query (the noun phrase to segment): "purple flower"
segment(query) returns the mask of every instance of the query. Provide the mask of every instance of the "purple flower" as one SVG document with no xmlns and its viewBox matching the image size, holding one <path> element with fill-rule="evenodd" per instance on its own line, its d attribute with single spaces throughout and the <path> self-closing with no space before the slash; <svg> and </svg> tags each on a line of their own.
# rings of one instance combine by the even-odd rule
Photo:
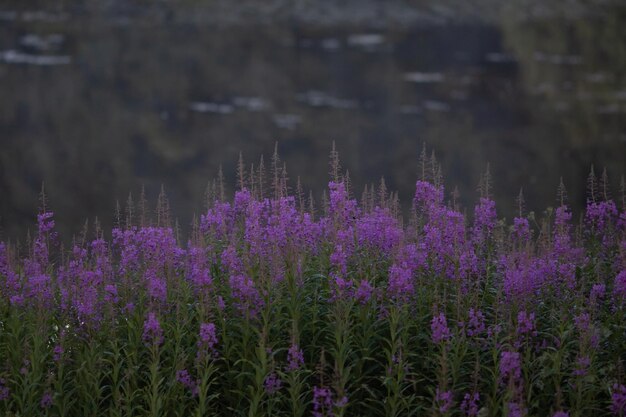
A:
<svg viewBox="0 0 626 417">
<path fill-rule="evenodd" d="M 226 306 L 225 302 L 222 296 L 218 296 L 217 299 L 217 306 L 219 311 L 225 311 L 223 310 L 227 307 Z"/>
<path fill-rule="evenodd" d="M 53 403 L 53 396 L 51 391 L 47 390 L 48 391 L 45 391 L 40 401 L 40 406 L 42 409 L 46 409 L 51 407 Z"/>
<path fill-rule="evenodd" d="M 176 380 L 182 384 L 186 386 L 191 384 L 192 383 L 192 379 L 189 373 L 186 369 L 182 369 L 184 370 L 178 370 L 176 374 Z"/>
<path fill-rule="evenodd" d="M 423 238 L 422 243 L 424 250 L 429 254 L 429 273 L 436 275 L 442 275 L 451 279 L 457 279 L 464 278 L 468 271 L 464 269 L 469 268 L 470 273 L 474 267 L 471 260 L 472 256 L 469 251 L 461 262 L 458 255 L 466 250 L 466 238 L 465 219 L 463 214 L 439 205 L 430 207 L 427 213 L 427 222 L 423 227 Z M 462 263 L 463 270 L 459 271 L 459 263 Z"/>
<path fill-rule="evenodd" d="M 485 332 L 485 326 L 484 317 L 483 313 L 479 310 L 475 310 L 472 308 L 470 308 L 469 313 L 469 320 L 466 332 L 469 337 L 477 336 Z"/>
<path fill-rule="evenodd" d="M 620 272 L 615 278 L 614 283 L 614 287 L 613 291 L 614 297 L 618 300 L 622 300 L 626 299 L 626 269 Z"/>
<path fill-rule="evenodd" d="M 503 282 L 504 292 L 508 299 L 518 299 L 527 297 L 535 293 L 543 279 L 543 275 L 540 262 L 536 259 L 531 258 L 524 254 L 514 252 L 503 256 L 499 261 L 504 277 Z"/>
<path fill-rule="evenodd" d="M 444 413 L 448 412 L 451 408 L 453 404 L 453 391 L 445 391 L 443 392 L 437 387 L 435 397 L 435 403 L 436 403 L 440 413 Z"/>
<path fill-rule="evenodd" d="M 465 287 L 471 282 L 470 278 L 473 277 L 478 276 L 482 267 L 481 264 L 484 264 L 484 262 L 479 260 L 475 253 L 473 249 L 469 248 L 460 253 L 458 261 L 459 277 L 466 280 L 464 281 Z M 464 294 L 468 291 L 464 288 Z"/>
<path fill-rule="evenodd" d="M 419 180 L 416 184 L 416 189 L 414 199 L 415 203 L 418 208 L 424 207 L 428 209 L 435 207 L 443 203 L 443 187 L 436 187 L 432 184 L 428 182 Z"/>
<path fill-rule="evenodd" d="M 233 204 L 234 209 L 236 214 L 244 213 L 252 200 L 250 192 L 245 188 L 235 193 Z"/>
<path fill-rule="evenodd" d="M 315 386 L 313 389 L 313 417 L 333 417 L 333 411 L 332 409 L 333 405 L 332 394 L 329 388 L 323 387 L 319 387 Z"/>
<path fill-rule="evenodd" d="M 527 409 L 522 406 L 523 405 L 515 402 L 509 402 L 508 405 L 508 417 L 524 417 L 527 413 Z"/>
<path fill-rule="evenodd" d="M 182 369 L 177 371 L 176 376 L 176 381 L 182 384 L 185 388 L 189 390 L 195 395 L 197 389 L 197 385 L 196 381 L 192 378 L 190 374 L 186 369 Z"/>
<path fill-rule="evenodd" d="M 606 285 L 602 283 L 598 283 L 600 284 L 594 284 L 592 287 L 590 294 L 590 300 L 592 303 L 596 303 L 598 301 L 603 299 L 605 295 L 606 291 Z"/>
<path fill-rule="evenodd" d="M 447 325 L 446 317 L 442 312 L 438 315 L 433 317 L 431 324 L 432 341 L 436 344 L 447 341 L 451 336 L 450 330 Z"/>
<path fill-rule="evenodd" d="M 622 229 L 626 231 L 626 210 L 625 210 L 621 212 L 618 220 L 617 223 Z"/>
<path fill-rule="evenodd" d="M 194 287 L 196 293 L 206 292 L 212 285 L 213 281 L 208 263 L 209 259 L 210 259 L 205 249 L 198 247 L 190 247 L 188 250 L 189 261 L 187 267 L 187 277 Z"/>
<path fill-rule="evenodd" d="M 349 199 L 344 183 L 340 182 L 338 183 L 330 181 L 328 185 L 330 197 L 329 206 L 329 216 L 335 220 L 341 228 L 350 224 L 357 217 L 358 211 L 356 201 L 352 199 Z"/>
<path fill-rule="evenodd" d="M 304 359 L 303 352 L 298 345 L 294 343 L 289 347 L 287 361 L 288 363 L 285 369 L 285 371 L 289 372 L 297 370 L 301 368 L 304 364 Z"/>
<path fill-rule="evenodd" d="M 52 286 L 52 281 L 50 275 L 43 273 L 34 273 L 29 275 L 25 284 L 25 295 L 26 300 L 30 300 L 32 302 L 38 302 L 46 306 L 50 306 L 53 299 Z M 28 265 L 26 268 L 29 269 Z"/>
<path fill-rule="evenodd" d="M 282 382 L 275 372 L 272 372 L 265 378 L 264 383 L 264 387 L 267 394 L 272 395 L 277 392 L 279 391 L 282 386 Z"/>
<path fill-rule="evenodd" d="M 555 218 L 555 225 L 557 229 L 562 228 L 567 226 L 571 220 L 572 214 L 567 205 L 561 205 L 556 209 Z"/>
<path fill-rule="evenodd" d="M 348 299 L 352 297 L 353 293 L 353 287 L 354 283 L 353 280 L 347 280 L 341 275 L 331 271 L 330 276 L 332 280 L 332 290 L 333 294 L 332 296 L 332 300 Z"/>
<path fill-rule="evenodd" d="M 612 386 L 611 401 L 611 412 L 616 415 L 622 416 L 626 411 L 626 386 L 619 384 L 615 384 Z"/>
<path fill-rule="evenodd" d="M 529 224 L 528 219 L 524 218 L 515 218 L 513 228 L 513 236 L 515 240 L 521 243 L 526 243 L 530 238 L 530 228 Z"/>
<path fill-rule="evenodd" d="M 478 404 L 480 397 L 479 393 L 474 392 L 472 393 L 467 393 L 465 394 L 460 406 L 461 410 L 466 417 L 476 417 L 479 411 Z"/>
<path fill-rule="evenodd" d="M 216 328 L 215 324 L 211 323 L 202 323 L 200 327 L 199 336 L 198 347 L 200 348 L 207 349 L 214 353 L 215 347 L 217 345 L 218 341 L 216 333 Z"/>
<path fill-rule="evenodd" d="M 487 198 L 480 198 L 479 204 L 475 206 L 474 215 L 475 216 L 472 239 L 477 244 L 481 244 L 490 237 L 496 224 L 497 218 L 495 201 Z"/>
<path fill-rule="evenodd" d="M 520 356 L 518 352 L 512 352 L 506 351 L 501 353 L 499 369 L 500 371 L 500 376 L 503 381 L 511 380 L 515 382 L 519 381 L 521 377 L 521 369 Z"/>
<path fill-rule="evenodd" d="M 405 301 L 413 294 L 414 290 L 412 279 L 412 272 L 408 267 L 396 265 L 395 264 L 390 267 L 388 285 L 388 293 L 390 298 Z"/>
<path fill-rule="evenodd" d="M 53 220 L 54 212 L 44 212 L 37 215 L 38 227 L 38 231 L 40 235 L 46 234 L 52 230 L 55 226 L 55 221 Z"/>
<path fill-rule="evenodd" d="M 263 305 L 263 301 L 251 278 L 245 275 L 230 275 L 229 282 L 232 296 L 237 306 L 242 313 L 246 313 L 253 317 L 257 315 Z"/>
<path fill-rule="evenodd" d="M 576 360 L 576 365 L 575 369 L 573 373 L 576 376 L 584 376 L 587 374 L 589 366 L 591 365 L 591 359 L 587 356 L 579 356 Z"/>
<path fill-rule="evenodd" d="M 2 378 L 0 378 L 0 401 L 4 401 L 5 400 L 9 397 L 10 393 L 10 389 L 5 385 L 6 381 Z"/>
<path fill-rule="evenodd" d="M 343 244 L 336 244 L 334 250 L 331 254 L 329 259 L 332 266 L 342 275 L 346 275 L 348 270 L 348 258 L 349 254 L 344 250 Z"/>
<path fill-rule="evenodd" d="M 143 339 L 146 344 L 151 345 L 159 345 L 163 343 L 164 338 L 162 329 L 158 320 L 154 312 L 149 312 L 145 321 L 144 320 L 143 335 Z"/>
<path fill-rule="evenodd" d="M 618 214 L 617 208 L 614 202 L 609 200 L 610 201 L 604 201 L 596 202 L 588 201 L 586 209 L 585 219 L 588 225 L 600 233 L 604 232 L 606 227 L 616 219 Z"/>
<path fill-rule="evenodd" d="M 558 411 L 554 413 L 552 417 L 569 417 L 569 413 L 564 411 Z"/>
<path fill-rule="evenodd" d="M 105 284 L 105 290 L 104 301 L 108 304 L 116 304 L 119 300 L 117 288 L 115 285 L 111 284 L 107 284 L 106 286 Z"/>
<path fill-rule="evenodd" d="M 589 314 L 587 313 L 581 313 L 581 314 L 575 317 L 574 318 L 574 322 L 579 332 L 582 334 L 586 333 L 589 329 L 591 325 L 591 318 Z"/>
<path fill-rule="evenodd" d="M 338 408 L 342 408 L 346 406 L 347 405 L 349 401 L 348 396 L 345 395 L 336 401 L 334 405 Z"/>
<path fill-rule="evenodd" d="M 360 283 L 355 295 L 360 304 L 364 305 L 368 303 L 372 297 L 374 289 L 370 284 L 367 279 L 363 279 Z"/>
<path fill-rule="evenodd" d="M 226 272 L 230 272 L 232 276 L 233 275 L 243 275 L 243 263 L 234 246 L 231 244 L 223 251 L 220 258 L 223 267 Z"/>
<path fill-rule="evenodd" d="M 528 314 L 526 311 L 519 311 L 517 318 L 517 327 L 516 332 L 518 336 L 536 336 L 537 333 L 535 327 L 535 314 L 533 313 Z"/>
<path fill-rule="evenodd" d="M 398 245 L 402 238 L 402 229 L 398 223 L 397 219 L 392 215 L 389 209 L 385 208 L 376 207 L 372 213 L 365 214 L 357 220 L 356 228 L 357 232 L 358 240 L 360 246 L 370 248 L 387 256 L 391 253 L 392 249 Z"/>
<path fill-rule="evenodd" d="M 54 346 L 53 351 L 53 358 L 54 362 L 58 362 L 61 360 L 64 353 L 64 349 L 62 345 L 60 344 L 58 344 Z"/>
<path fill-rule="evenodd" d="M 165 302 L 167 297 L 167 286 L 164 278 L 160 277 L 154 269 L 150 269 L 145 272 L 144 277 L 146 280 L 148 292 L 152 298 L 161 302 Z"/>
<path fill-rule="evenodd" d="M 234 214 L 230 204 L 231 203 L 216 201 L 212 208 L 208 210 L 206 214 L 201 216 L 200 223 L 200 229 L 206 236 L 212 236 L 217 239 L 222 239 L 227 235 L 234 219 Z"/>
</svg>

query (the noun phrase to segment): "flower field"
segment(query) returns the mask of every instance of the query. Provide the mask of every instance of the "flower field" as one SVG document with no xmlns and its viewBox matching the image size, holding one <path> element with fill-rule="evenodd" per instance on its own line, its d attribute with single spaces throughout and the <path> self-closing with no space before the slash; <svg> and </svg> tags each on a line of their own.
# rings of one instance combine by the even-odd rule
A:
<svg viewBox="0 0 626 417">
<path fill-rule="evenodd" d="M 299 186 L 290 194 L 285 171 L 274 166 L 267 186 L 262 171 L 241 169 L 234 199 L 226 199 L 218 182 L 209 194 L 207 210 L 194 224 L 189 240 L 181 243 L 162 197 L 151 222 L 144 204 L 129 204 L 107 240 L 99 227 L 74 239 L 71 247 L 63 248 L 54 230 L 54 215 L 43 206 L 38 218 L 38 230 L 24 246 L 0 243 L 0 415 L 5 416 L 479 416 L 626 416 L 626 213 L 623 202 L 611 200 L 605 179 L 590 176 L 587 209 L 579 218 L 573 218 L 561 185 L 558 204 L 540 217 L 525 213 L 521 197 L 519 215 L 510 221 L 498 218 L 495 202 L 490 199 L 487 175 L 473 213 L 447 201 L 436 162 L 425 158 L 409 215 L 402 216 L 397 197 L 383 186 L 367 188 L 360 200 L 353 199 L 349 177 L 340 174 L 337 155 L 331 155 L 331 178 L 326 195 L 317 203 L 303 196 Z"/>
</svg>

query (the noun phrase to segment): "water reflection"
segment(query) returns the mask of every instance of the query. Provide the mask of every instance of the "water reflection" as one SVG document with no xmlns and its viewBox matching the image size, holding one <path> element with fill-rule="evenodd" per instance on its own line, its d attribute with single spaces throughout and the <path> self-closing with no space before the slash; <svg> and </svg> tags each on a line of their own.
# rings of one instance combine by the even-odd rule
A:
<svg viewBox="0 0 626 417">
<path fill-rule="evenodd" d="M 7 50 L 5 51 L 0 51 L 0 62 L 4 62 L 10 64 L 24 64 L 41 66 L 60 65 L 66 65 L 71 63 L 71 57 L 67 56 L 48 55 L 24 53 L 14 50 Z"/>
<path fill-rule="evenodd" d="M 625 169 L 626 141 L 626 6 L 612 5 L 600 11 L 563 17 L 534 10 L 525 18 L 471 19 L 445 23 L 449 8 L 417 23 L 380 28 L 362 22 L 349 25 L 309 23 L 257 24 L 217 24 L 210 16 L 181 9 L 174 14 L 141 7 L 114 13 L 84 12 L 78 7 L 49 11 L 0 10 L 0 123 L 2 150 L 0 157 L 0 222 L 6 236 L 21 236 L 32 221 L 39 189 L 44 179 L 61 229 L 77 233 L 84 218 L 97 216 L 109 227 L 116 200 L 125 201 L 130 190 L 137 193 L 143 183 L 149 196 L 156 197 L 162 182 L 169 192 L 173 212 L 187 225 L 193 213 L 202 209 L 204 189 L 221 164 L 228 179 L 233 179 L 239 150 L 255 167 L 262 152 L 268 157 L 276 141 L 293 180 L 300 175 L 304 187 L 320 191 L 327 179 L 327 155 L 334 140 L 358 190 L 384 175 L 389 188 L 398 189 L 403 200 L 410 200 L 417 171 L 417 155 L 424 142 L 440 157 L 447 184 L 458 186 L 465 204 L 471 207 L 478 178 L 489 161 L 495 179 L 494 192 L 505 214 L 511 215 L 519 189 L 523 185 L 529 209 L 540 210 L 553 202 L 558 178 L 563 175 L 574 207 L 583 204 L 584 180 L 591 164 L 606 166 L 616 182 Z"/>
</svg>

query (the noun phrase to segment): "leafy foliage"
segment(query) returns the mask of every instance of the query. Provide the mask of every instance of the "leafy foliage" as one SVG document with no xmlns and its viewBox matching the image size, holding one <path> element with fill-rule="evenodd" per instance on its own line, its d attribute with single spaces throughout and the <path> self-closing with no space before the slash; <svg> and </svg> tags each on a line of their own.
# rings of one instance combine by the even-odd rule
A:
<svg viewBox="0 0 626 417">
<path fill-rule="evenodd" d="M 458 209 L 445 206 L 442 182 L 417 181 L 412 217 L 405 226 L 397 214 L 395 197 L 382 188 L 379 200 L 360 204 L 351 198 L 339 169 L 338 157 L 333 153 L 329 191 L 321 217 L 291 196 L 278 164 L 273 164 L 275 180 L 273 199 L 252 187 L 244 168 L 239 169 L 239 190 L 231 202 L 215 197 L 185 246 L 178 243 L 164 194 L 159 199 L 156 225 L 128 223 L 113 229 L 111 242 L 98 235 L 91 241 L 79 239 L 68 253 L 57 246 L 52 213 L 44 209 L 38 218 L 38 232 L 27 251 L 0 242 L 0 411 L 3 415 L 98 416 L 377 416 L 437 415 L 442 416 L 577 416 L 625 413 L 626 214 L 609 199 L 594 196 L 579 231 L 574 229 L 565 200 L 538 225 L 533 218 L 516 217 L 510 227 L 497 217 L 495 204 L 484 191 L 471 222 Z"/>
</svg>

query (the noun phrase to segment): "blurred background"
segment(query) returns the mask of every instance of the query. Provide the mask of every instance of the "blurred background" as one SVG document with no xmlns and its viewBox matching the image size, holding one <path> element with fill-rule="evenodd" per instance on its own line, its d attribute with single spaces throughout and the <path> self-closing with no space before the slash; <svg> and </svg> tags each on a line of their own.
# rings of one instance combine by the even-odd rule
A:
<svg viewBox="0 0 626 417">
<path fill-rule="evenodd" d="M 383 175 L 389 188 L 398 191 L 402 202 L 410 205 L 418 169 L 418 155 L 425 144 L 441 161 L 447 192 L 458 186 L 463 204 L 471 211 L 476 200 L 478 180 L 489 162 L 500 216 L 513 217 L 517 193 L 523 186 L 527 209 L 540 212 L 556 203 L 556 188 L 562 175 L 574 210 L 579 212 L 585 201 L 585 180 L 593 163 L 599 176 L 605 167 L 616 193 L 626 166 L 626 2 L 607 0 L 296 0 L 157 0 L 41 1 L 3 0 L 0 6 L 0 227 L 3 239 L 24 237 L 28 228 L 33 228 L 42 181 L 62 234 L 79 233 L 85 220 L 98 217 L 106 230 L 112 226 L 116 201 L 123 203 L 131 192 L 138 197 L 142 186 L 154 203 L 163 183 L 174 215 L 186 229 L 193 214 L 202 212 L 205 188 L 222 164 L 227 183 L 235 185 L 235 168 L 240 150 L 247 164 L 257 163 L 262 153 L 268 163 L 275 143 L 293 181 L 299 176 L 304 187 L 319 197 L 328 180 L 328 155 L 334 140 L 344 168 L 349 169 L 357 197 L 366 183 L 378 182 Z"/>
</svg>

